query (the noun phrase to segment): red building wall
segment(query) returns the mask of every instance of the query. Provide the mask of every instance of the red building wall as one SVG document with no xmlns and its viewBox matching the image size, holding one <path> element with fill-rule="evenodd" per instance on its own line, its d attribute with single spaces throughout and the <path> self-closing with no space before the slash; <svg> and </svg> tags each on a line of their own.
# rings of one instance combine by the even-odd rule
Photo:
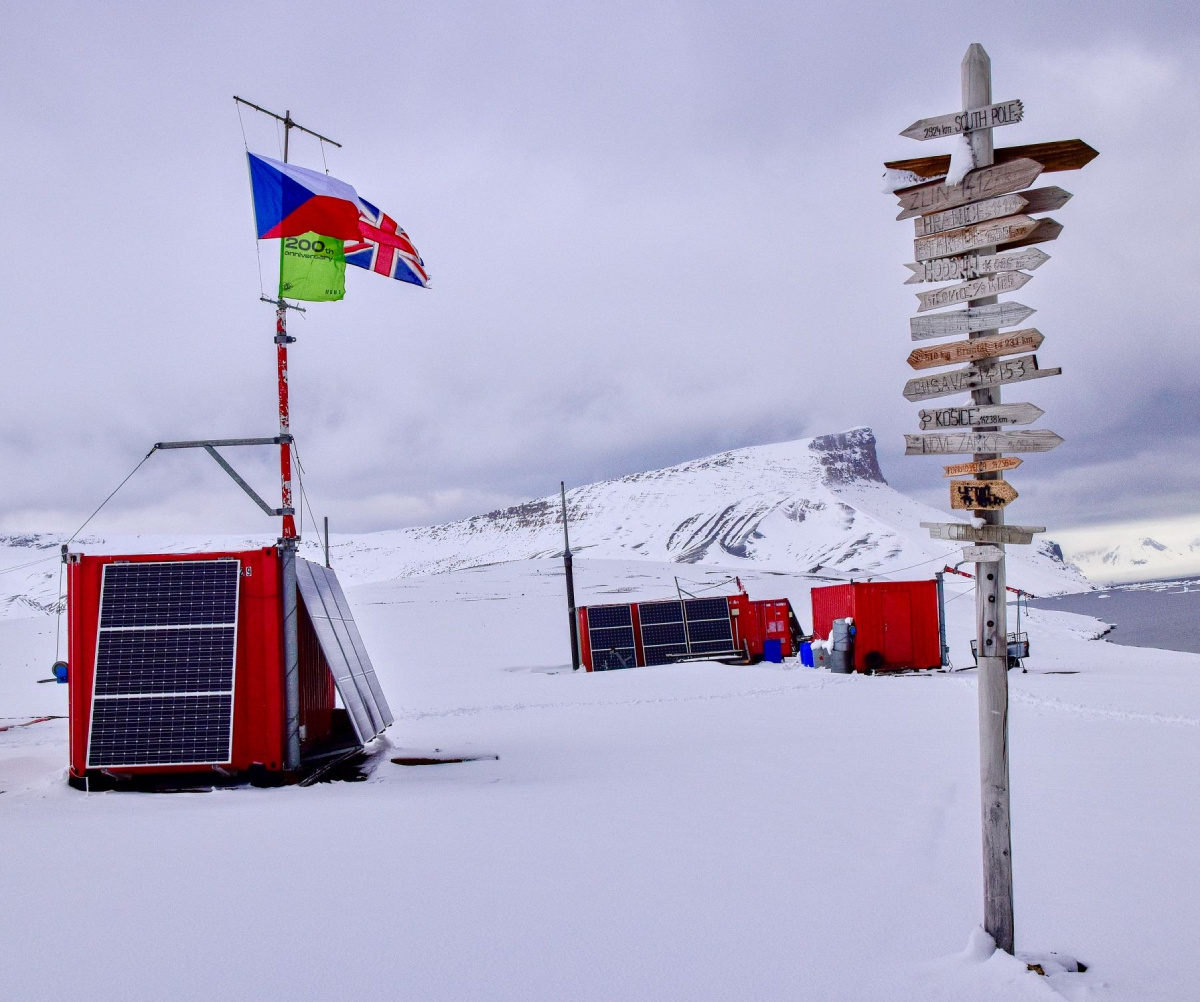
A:
<svg viewBox="0 0 1200 1002">
<path fill-rule="evenodd" d="M 853 617 L 856 628 L 854 664 L 857 671 L 940 667 L 941 651 L 936 581 L 868 582 L 814 588 L 811 593 L 814 636 L 828 640 L 834 618 Z"/>
</svg>

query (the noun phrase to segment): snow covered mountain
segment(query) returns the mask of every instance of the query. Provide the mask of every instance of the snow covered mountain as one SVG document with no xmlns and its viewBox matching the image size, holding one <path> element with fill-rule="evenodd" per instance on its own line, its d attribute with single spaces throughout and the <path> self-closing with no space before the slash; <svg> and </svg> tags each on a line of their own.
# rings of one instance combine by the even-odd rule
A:
<svg viewBox="0 0 1200 1002">
<path fill-rule="evenodd" d="M 1147 535 L 1134 539 L 1125 539 L 1115 544 L 1072 549 L 1071 558 L 1091 580 L 1103 582 L 1117 582 L 1184 576 L 1200 572 L 1200 538 L 1189 543 L 1169 545 Z"/>
<path fill-rule="evenodd" d="M 904 575 L 922 577 L 959 558 L 958 545 L 930 539 L 920 521 L 947 521 L 947 514 L 910 499 L 888 486 L 879 468 L 872 431 L 860 428 L 837 434 L 735 450 L 669 467 L 574 488 L 567 493 L 572 549 L 582 559 L 641 559 L 728 567 L 753 566 L 839 578 Z M 550 496 L 448 524 L 333 537 L 332 561 L 348 585 L 442 572 L 477 565 L 552 556 L 562 551 L 562 519 L 558 497 Z M 9 616 L 51 611 L 57 595 L 59 537 L 46 535 L 0 536 L 0 607 Z M 1084 590 L 1090 585 L 1052 542 L 1044 540 L 1030 547 L 1010 547 L 1009 581 L 1038 595 Z M 151 552 L 245 547 L 268 544 L 270 537 L 222 538 L 123 537 L 79 539 L 73 546 L 86 552 Z M 307 554 L 316 558 L 316 539 L 305 542 Z"/>
</svg>

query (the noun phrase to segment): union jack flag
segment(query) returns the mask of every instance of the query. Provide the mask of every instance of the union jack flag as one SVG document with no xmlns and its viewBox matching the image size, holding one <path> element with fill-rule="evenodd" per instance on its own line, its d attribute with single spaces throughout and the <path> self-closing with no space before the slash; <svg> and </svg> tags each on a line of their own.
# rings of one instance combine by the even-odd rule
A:
<svg viewBox="0 0 1200 1002">
<path fill-rule="evenodd" d="M 391 278 L 428 288 L 430 279 L 419 254 L 405 232 L 395 221 L 366 200 L 359 198 L 361 210 L 359 220 L 360 240 L 347 239 L 344 246 L 345 260 L 347 264 L 373 271 Z"/>
</svg>

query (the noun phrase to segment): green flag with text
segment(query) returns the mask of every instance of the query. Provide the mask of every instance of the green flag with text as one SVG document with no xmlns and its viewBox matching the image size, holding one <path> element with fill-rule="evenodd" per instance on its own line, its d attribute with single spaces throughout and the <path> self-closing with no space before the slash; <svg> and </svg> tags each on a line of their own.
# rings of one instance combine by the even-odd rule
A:
<svg viewBox="0 0 1200 1002">
<path fill-rule="evenodd" d="M 334 301 L 343 299 L 345 291 L 345 257 L 343 240 L 327 237 L 311 232 L 282 239 L 279 285 L 279 297 L 307 301 Z"/>
</svg>

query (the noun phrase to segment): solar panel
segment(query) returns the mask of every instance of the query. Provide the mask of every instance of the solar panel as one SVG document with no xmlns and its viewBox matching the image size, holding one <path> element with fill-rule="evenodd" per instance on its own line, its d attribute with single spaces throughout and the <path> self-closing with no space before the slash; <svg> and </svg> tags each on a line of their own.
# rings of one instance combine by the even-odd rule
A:
<svg viewBox="0 0 1200 1002">
<path fill-rule="evenodd" d="M 236 631 L 240 561 L 223 557 L 217 560 L 110 563 L 103 567 L 87 764 L 90 769 L 154 765 L 216 765 L 230 762 L 236 650 Z"/>
<path fill-rule="evenodd" d="M 593 671 L 602 671 L 633 667 L 637 665 L 630 605 L 588 607 L 588 627 Z"/>
<path fill-rule="evenodd" d="M 342 589 L 333 570 L 297 557 L 297 578 L 300 595 L 311 620 L 319 643 L 359 741 L 364 745 L 395 721 L 383 693 Z"/>
</svg>

